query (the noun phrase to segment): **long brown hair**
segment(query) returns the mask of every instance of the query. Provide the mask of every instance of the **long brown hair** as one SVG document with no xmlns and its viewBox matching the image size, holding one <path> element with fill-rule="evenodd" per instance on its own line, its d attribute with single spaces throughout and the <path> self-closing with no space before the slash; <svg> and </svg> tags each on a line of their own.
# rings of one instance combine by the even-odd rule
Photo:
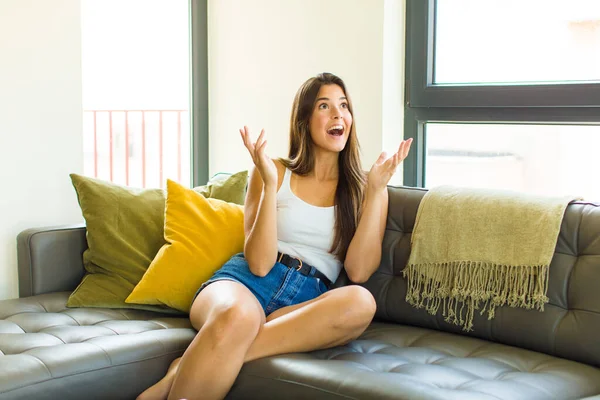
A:
<svg viewBox="0 0 600 400">
<path fill-rule="evenodd" d="M 335 198 L 336 212 L 334 241 L 330 251 L 341 261 L 345 260 L 347 250 L 356 230 L 361 209 L 365 182 L 365 174 L 361 167 L 359 151 L 360 147 L 356 134 L 356 124 L 353 117 L 353 121 L 347 142 L 338 159 L 339 175 Z M 296 94 L 293 104 L 290 125 L 290 143 L 288 159 L 281 159 L 282 163 L 294 173 L 304 176 L 313 171 L 315 162 L 314 147 L 310 132 L 310 120 L 316 101 L 321 86 L 334 84 L 340 86 L 347 99 L 349 111 L 353 115 L 352 103 L 345 84 L 342 79 L 330 73 L 322 73 L 309 79 L 301 86 Z"/>
</svg>

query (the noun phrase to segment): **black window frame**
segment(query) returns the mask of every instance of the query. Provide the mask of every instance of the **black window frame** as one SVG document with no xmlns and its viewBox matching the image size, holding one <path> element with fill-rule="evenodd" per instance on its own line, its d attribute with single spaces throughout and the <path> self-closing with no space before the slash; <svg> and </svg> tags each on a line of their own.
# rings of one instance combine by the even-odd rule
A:
<svg viewBox="0 0 600 400">
<path fill-rule="evenodd" d="M 430 123 L 487 123 L 544 124 L 596 125 L 600 123 L 600 82 L 524 84 L 512 85 L 507 84 L 481 85 L 459 84 L 434 84 L 435 12 L 435 0 L 406 0 L 405 91 L 404 124 L 405 138 L 413 138 L 412 149 L 404 163 L 404 186 L 425 187 L 426 155 L 426 133 L 425 124 Z"/>
<path fill-rule="evenodd" d="M 190 49 L 191 58 L 190 63 L 190 80 L 191 84 L 190 93 L 190 123 L 192 131 L 191 157 L 192 161 L 191 172 L 193 186 L 205 185 L 209 178 L 209 115 L 208 92 L 208 37 L 207 24 L 208 20 L 207 9 L 207 0 L 189 0 L 191 34 Z"/>
</svg>

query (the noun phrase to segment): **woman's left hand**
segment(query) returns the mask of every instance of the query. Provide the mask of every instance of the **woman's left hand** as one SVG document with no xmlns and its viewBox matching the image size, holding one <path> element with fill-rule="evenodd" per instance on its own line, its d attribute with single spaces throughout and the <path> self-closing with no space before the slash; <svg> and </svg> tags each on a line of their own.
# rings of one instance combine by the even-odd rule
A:
<svg viewBox="0 0 600 400">
<path fill-rule="evenodd" d="M 398 151 L 388 158 L 386 152 L 383 151 L 372 167 L 368 174 L 367 181 L 367 187 L 377 190 L 385 188 L 391 178 L 396 172 L 398 166 L 408 155 L 412 141 L 412 137 L 401 142 Z"/>
</svg>

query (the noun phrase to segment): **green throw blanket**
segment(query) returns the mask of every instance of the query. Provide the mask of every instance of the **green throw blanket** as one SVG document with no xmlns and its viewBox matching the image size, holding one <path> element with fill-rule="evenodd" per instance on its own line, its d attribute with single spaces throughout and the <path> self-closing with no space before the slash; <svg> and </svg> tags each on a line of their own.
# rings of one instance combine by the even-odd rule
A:
<svg viewBox="0 0 600 400">
<path fill-rule="evenodd" d="M 447 322 L 462 325 L 464 330 L 471 331 L 474 311 L 481 308 L 481 315 L 487 310 L 489 320 L 493 318 L 495 307 L 507 304 L 512 307 L 542 310 L 547 302 L 548 270 L 554 251 L 565 208 L 573 197 L 543 197 L 513 192 L 483 189 L 470 189 L 447 186 L 441 186 L 428 191 L 420 204 L 411 241 L 411 254 L 403 275 L 408 279 L 407 302 L 419 308 L 424 307 L 432 314 L 436 314 L 441 307 Z"/>
</svg>

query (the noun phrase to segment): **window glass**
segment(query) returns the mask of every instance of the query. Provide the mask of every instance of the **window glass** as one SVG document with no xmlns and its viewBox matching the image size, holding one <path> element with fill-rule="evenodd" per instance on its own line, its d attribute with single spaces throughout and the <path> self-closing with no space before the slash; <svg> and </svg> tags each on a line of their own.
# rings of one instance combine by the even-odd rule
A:
<svg viewBox="0 0 600 400">
<path fill-rule="evenodd" d="M 548 196 L 563 195 L 581 196 L 590 201 L 600 201 L 600 186 L 594 177 L 600 169 L 600 158 L 597 153 L 600 148 L 600 125 L 577 126 L 571 125 L 527 125 L 426 123 L 426 153 L 425 186 L 429 188 L 439 185 L 447 184 L 461 186 L 513 190 Z"/>
</svg>

